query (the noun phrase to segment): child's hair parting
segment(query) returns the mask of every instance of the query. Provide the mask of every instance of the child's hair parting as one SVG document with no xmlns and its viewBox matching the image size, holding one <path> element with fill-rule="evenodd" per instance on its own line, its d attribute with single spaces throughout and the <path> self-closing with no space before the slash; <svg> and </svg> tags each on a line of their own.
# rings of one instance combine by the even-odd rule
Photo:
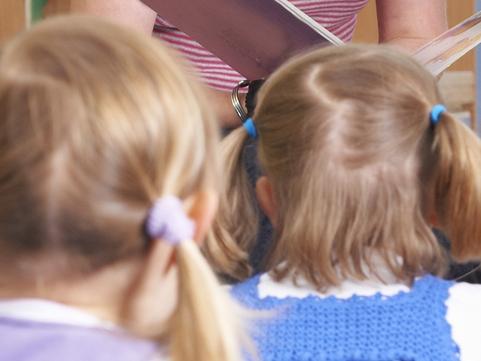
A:
<svg viewBox="0 0 481 361">
<path fill-rule="evenodd" d="M 41 279 L 45 283 L 85 276 L 112 265 L 144 256 L 148 243 L 144 236 L 144 223 L 150 209 L 158 198 L 168 195 L 184 200 L 197 191 L 217 188 L 219 176 L 217 148 L 218 130 L 199 85 L 178 64 L 183 62 L 158 42 L 113 24 L 90 18 L 65 17 L 46 21 L 12 41 L 1 52 L 0 63 L 0 259 L 2 272 L 25 282 Z M 178 304 L 168 327 L 152 337 L 169 339 L 172 360 L 220 361 L 240 359 L 234 317 L 225 292 L 218 285 L 214 275 L 192 240 L 184 240 L 175 249 L 179 278 Z"/>
<path fill-rule="evenodd" d="M 387 47 L 350 45 L 316 50 L 291 60 L 272 75 L 260 90 L 257 108 L 253 117 L 258 134 L 257 143 L 259 163 L 272 185 L 277 209 L 275 238 L 266 262 L 279 280 L 289 272 L 303 276 L 319 289 L 338 284 L 344 278 L 364 279 L 372 271 L 377 272 L 372 254 L 381 255 L 389 269 L 398 280 L 410 282 L 414 277 L 428 272 L 438 274 L 444 271 L 445 256 L 430 228 L 431 223 L 445 231 L 452 241 L 452 252 L 458 259 L 479 258 L 481 254 L 481 152 L 479 140 L 472 131 L 447 112 L 440 113 L 437 125 L 429 120 L 434 105 L 442 102 L 435 78 L 412 58 Z M 216 244 L 231 251 L 229 258 L 246 263 L 245 255 L 255 240 L 255 226 L 236 221 L 251 217 L 256 208 L 242 161 L 242 148 L 248 137 L 246 130 L 241 127 L 230 134 L 223 143 L 228 174 L 216 229 Z M 246 275 L 233 272 L 233 277 L 242 278 Z M 219 266 L 227 261 L 220 257 Z"/>
</svg>

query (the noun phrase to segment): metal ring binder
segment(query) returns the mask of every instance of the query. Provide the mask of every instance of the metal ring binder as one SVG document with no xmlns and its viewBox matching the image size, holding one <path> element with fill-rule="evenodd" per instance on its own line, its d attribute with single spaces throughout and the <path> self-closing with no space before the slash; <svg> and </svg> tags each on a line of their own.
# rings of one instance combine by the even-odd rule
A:
<svg viewBox="0 0 481 361">
<path fill-rule="evenodd" d="M 247 113 L 241 103 L 239 99 L 239 89 L 242 88 L 249 86 L 250 82 L 249 80 L 244 80 L 240 82 L 233 88 L 231 95 L 231 101 L 235 111 L 238 116 L 241 120 L 243 123 L 247 117 Z"/>
</svg>

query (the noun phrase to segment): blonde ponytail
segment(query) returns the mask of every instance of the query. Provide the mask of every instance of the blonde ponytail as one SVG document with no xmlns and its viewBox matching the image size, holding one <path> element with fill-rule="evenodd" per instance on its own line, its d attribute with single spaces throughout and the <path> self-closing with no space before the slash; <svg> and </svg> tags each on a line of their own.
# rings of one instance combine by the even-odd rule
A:
<svg viewBox="0 0 481 361">
<path fill-rule="evenodd" d="M 434 199 L 437 217 L 441 227 L 447 234 L 452 241 L 452 252 L 454 257 L 464 260 L 481 257 L 481 145 L 477 136 L 462 123 L 445 112 L 440 121 L 434 128 L 434 137 L 433 150 L 436 158 L 436 164 L 434 178 Z"/>
<path fill-rule="evenodd" d="M 210 192 L 219 189 L 218 128 L 201 88 L 188 74 L 181 61 L 159 42 L 100 19 L 79 17 L 46 20 L 2 49 L 0 61 L 0 138 L 0 213 L 13 227 L 0 227 L 0 241 L 2 268 L 32 282 L 41 279 L 61 285 L 90 277 L 103 281 L 121 279 L 112 285 L 105 305 L 123 328 L 140 337 L 158 341 L 161 349 L 166 341 L 171 342 L 173 359 L 177 361 L 238 361 L 240 357 L 234 308 L 216 280 L 193 241 L 183 241 L 192 237 L 196 225 L 185 217 L 183 201 L 199 192 Z M 170 268 L 171 252 L 175 252 L 178 264 L 179 304 L 175 303 L 176 267 Z M 40 261 L 19 268 L 17 263 L 31 258 L 33 246 Z M 55 255 L 46 268 L 43 259 L 54 251 Z M 174 234 L 166 234 L 165 225 L 176 228 Z M 26 215 L 21 225 L 16 220 L 16 214 Z M 32 62 L 36 54 L 42 54 L 42 62 Z M 3 253 L 15 255 L 8 260 Z"/>
<path fill-rule="evenodd" d="M 190 241 L 183 241 L 177 248 L 176 252 L 179 280 L 179 297 L 177 307 L 172 319 L 171 332 L 171 346 L 170 353 L 173 361 L 241 361 L 241 356 L 239 341 L 242 337 L 242 327 L 239 323 L 240 310 L 229 297 L 226 290 L 220 287 L 213 273 L 194 242 Z"/>
<path fill-rule="evenodd" d="M 258 228 L 258 210 L 256 205 L 254 189 L 250 183 L 247 172 L 243 163 L 243 150 L 248 136 L 244 128 L 240 127 L 227 136 L 222 143 L 222 150 L 225 173 L 226 173 L 224 191 L 221 197 L 219 210 L 214 227 L 213 235 L 207 243 L 205 248 L 208 256 L 212 261 L 217 270 L 239 280 L 248 277 L 251 271 L 248 260 L 248 253 L 254 243 Z"/>
</svg>

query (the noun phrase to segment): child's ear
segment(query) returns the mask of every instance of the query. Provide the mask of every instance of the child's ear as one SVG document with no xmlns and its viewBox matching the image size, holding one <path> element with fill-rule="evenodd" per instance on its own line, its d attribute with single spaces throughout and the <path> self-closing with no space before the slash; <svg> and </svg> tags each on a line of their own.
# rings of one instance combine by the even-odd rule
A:
<svg viewBox="0 0 481 361">
<path fill-rule="evenodd" d="M 202 243 L 206 236 L 215 217 L 218 207 L 218 202 L 219 202 L 217 193 L 212 190 L 207 190 L 203 191 L 200 191 L 189 197 L 186 203 L 186 210 L 188 215 L 195 223 L 195 228 L 194 241 L 200 244 Z"/>
<path fill-rule="evenodd" d="M 277 224 L 277 205 L 274 196 L 273 188 L 271 183 L 266 176 L 262 176 L 257 180 L 256 187 L 256 195 L 260 206 L 264 213 L 269 219 L 274 228 Z"/>
</svg>

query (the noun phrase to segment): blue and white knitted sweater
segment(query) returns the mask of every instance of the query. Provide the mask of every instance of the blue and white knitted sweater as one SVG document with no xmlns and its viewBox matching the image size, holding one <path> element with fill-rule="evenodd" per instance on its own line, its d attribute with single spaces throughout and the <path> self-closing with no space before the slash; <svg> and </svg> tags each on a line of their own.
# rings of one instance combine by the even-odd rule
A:
<svg viewBox="0 0 481 361">
<path fill-rule="evenodd" d="M 275 311 L 275 317 L 261 317 L 255 323 L 252 333 L 261 361 L 433 361 L 444 361 L 459 360 L 459 347 L 453 340 L 451 327 L 446 318 L 447 307 L 446 302 L 453 283 L 430 276 L 417 279 L 409 291 L 387 296 L 378 293 L 371 296 L 354 296 L 344 299 L 333 296 L 322 298 L 312 294 L 302 297 L 285 296 L 280 298 L 271 296 L 260 297 L 259 292 L 260 275 L 234 287 L 231 294 L 250 309 L 262 311 Z"/>
</svg>

